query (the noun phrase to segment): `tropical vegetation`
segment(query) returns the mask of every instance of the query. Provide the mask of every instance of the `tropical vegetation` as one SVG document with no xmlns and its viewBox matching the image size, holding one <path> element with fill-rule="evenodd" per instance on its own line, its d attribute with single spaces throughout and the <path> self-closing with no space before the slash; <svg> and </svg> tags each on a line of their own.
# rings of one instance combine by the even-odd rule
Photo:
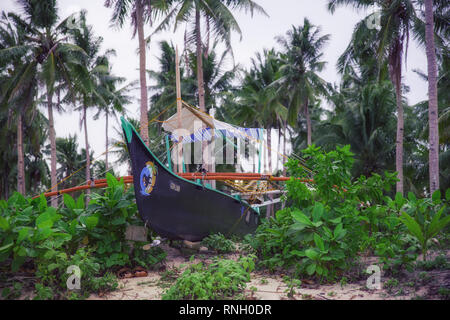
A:
<svg viewBox="0 0 450 320">
<path fill-rule="evenodd" d="M 115 290 L 122 270 L 163 269 L 170 281 L 161 297 L 165 299 L 220 299 L 247 298 L 245 288 L 255 270 L 282 274 L 289 279 L 290 298 L 303 280 L 325 283 L 356 281 L 366 277 L 363 258 L 370 255 L 377 258 L 385 274 L 397 277 L 420 270 L 448 270 L 450 207 L 450 149 L 449 4 L 441 0 L 328 0 L 324 10 L 331 14 L 344 7 L 375 10 L 355 25 L 350 41 L 333 67 L 325 59 L 325 48 L 334 37 L 305 17 L 273 40 L 273 46 L 255 53 L 247 67 L 234 62 L 231 36 L 246 36 L 237 20 L 238 12 L 269 16 L 261 5 L 251 0 L 108 0 L 103 3 L 111 15 L 111 28 L 123 28 L 128 22 L 138 40 L 139 79 L 128 79 L 113 72 L 114 48 L 103 48 L 103 41 L 88 20 L 86 10 L 66 17 L 59 14 L 57 0 L 17 0 L 18 12 L 0 12 L 0 285 L 4 299 L 18 298 L 22 289 L 32 290 L 34 299 L 78 299 Z M 182 100 L 207 112 L 215 108 L 217 119 L 242 127 L 266 129 L 263 173 L 291 176 L 285 185 L 281 204 L 272 204 L 260 211 L 261 222 L 255 234 L 241 239 L 228 239 L 222 234 L 211 234 L 201 243 L 218 257 L 206 261 L 192 263 L 183 270 L 172 271 L 163 264 L 167 254 L 160 247 L 147 245 L 157 236 L 150 230 L 145 241 L 129 242 L 125 235 L 130 226 L 144 227 L 138 215 L 133 188 L 114 175 L 124 169 L 131 175 L 131 166 L 117 117 L 123 116 L 139 129 L 143 140 L 164 163 L 170 162 L 162 123 L 176 112 L 176 62 L 180 65 Z M 414 40 L 427 57 L 427 71 L 412 68 L 428 87 L 428 99 L 411 105 L 407 98 L 408 89 L 404 80 L 410 40 Z M 80 116 L 80 133 L 67 135 L 54 129 L 60 114 L 67 115 L 71 112 Z M 108 186 L 101 190 L 52 195 L 47 199 L 44 193 L 87 184 L 105 178 Z M 91 114 L 94 121 L 105 120 L 104 142 L 106 150 L 93 150 L 91 144 L 94 137 L 88 123 Z M 73 264 L 80 268 L 83 287 L 76 291 L 67 289 L 70 275 L 66 272 Z M 183 52 L 176 61 L 178 48 L 170 39 L 169 29 L 176 31 L 184 27 Z M 8 279 L 18 273 L 31 274 L 34 281 L 25 285 Z M 336 67 L 339 80 L 332 84 L 323 77 L 323 70 Z M 147 64 L 149 47 L 158 49 L 157 64 Z M 380 19 L 379 27 L 368 27 L 375 14 Z M 164 31 L 168 38 L 154 43 L 155 35 Z M 136 101 L 140 111 L 134 115 L 129 108 Z M 220 168 L 230 172 L 241 169 L 221 164 Z M 441 288 L 441 295 L 448 298 L 448 288 Z M 135 89 L 139 90 L 139 98 L 132 96 Z M 315 183 L 301 182 L 312 177 Z M 271 154 L 279 155 L 275 164 Z"/>
</svg>

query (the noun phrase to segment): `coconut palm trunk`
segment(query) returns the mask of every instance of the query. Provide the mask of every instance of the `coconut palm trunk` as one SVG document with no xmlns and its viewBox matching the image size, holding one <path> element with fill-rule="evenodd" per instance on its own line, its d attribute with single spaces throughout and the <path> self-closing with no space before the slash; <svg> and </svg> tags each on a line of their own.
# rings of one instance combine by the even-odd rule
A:
<svg viewBox="0 0 450 320">
<path fill-rule="evenodd" d="M 25 175 L 24 162 L 23 139 L 23 130 L 22 115 L 23 114 L 19 113 L 17 121 L 17 153 L 18 161 L 17 165 L 18 169 L 17 184 L 17 188 L 18 192 L 24 195 L 26 191 L 25 188 Z"/>
<path fill-rule="evenodd" d="M 304 109 L 305 109 L 305 113 L 307 125 L 307 144 L 309 147 L 312 143 L 312 134 L 311 121 L 310 116 L 309 109 L 308 105 L 309 103 L 308 99 L 306 99 Z"/>
<path fill-rule="evenodd" d="M 402 98 L 402 80 L 401 82 L 402 74 L 402 64 L 403 38 L 398 37 L 394 43 L 389 55 L 389 63 L 388 67 L 391 80 L 394 86 L 396 95 L 397 119 L 396 146 L 396 169 L 399 181 L 396 184 L 396 192 L 403 194 L 403 148 L 404 126 L 404 116 Z"/>
<path fill-rule="evenodd" d="M 425 32 L 428 75 L 429 117 L 429 169 L 430 189 L 430 193 L 433 193 L 434 191 L 439 189 L 439 142 L 438 119 L 438 106 L 437 83 L 437 67 L 435 50 L 434 37 L 433 0 L 425 0 L 425 10 L 426 28 Z"/>
<path fill-rule="evenodd" d="M 283 122 L 284 126 L 283 132 L 284 130 L 283 139 L 283 155 L 282 160 L 283 172 L 283 176 L 286 176 L 287 171 L 285 166 L 284 165 L 287 158 L 286 152 L 286 148 L 287 130 L 287 120 Z"/>
<path fill-rule="evenodd" d="M 401 88 L 401 83 L 399 79 L 395 84 L 396 95 L 397 113 L 397 122 L 396 145 L 396 170 L 398 173 L 398 178 L 399 180 L 396 185 L 396 192 L 403 194 L 403 148 L 404 126 L 404 120 L 402 99 Z"/>
<path fill-rule="evenodd" d="M 91 164 L 90 162 L 89 143 L 88 139 L 87 122 L 87 109 L 84 105 L 83 110 L 83 121 L 85 136 L 85 142 L 86 162 L 86 180 L 89 185 L 90 183 L 91 177 L 90 172 L 90 168 Z M 89 201 L 89 197 L 86 197 L 85 202 L 86 200 L 86 206 L 88 205 Z M 86 194 L 89 195 L 90 193 L 90 189 L 86 189 Z"/>
<path fill-rule="evenodd" d="M 109 149 L 108 143 L 109 139 L 108 134 L 108 113 L 107 111 L 105 115 L 106 121 L 105 131 L 106 140 L 105 145 L 106 149 L 105 154 L 105 169 L 107 172 L 109 168 L 108 161 L 108 147 Z"/>
<path fill-rule="evenodd" d="M 144 35 L 144 27 L 143 10 L 142 5 L 140 1 L 136 1 L 136 15 L 137 29 L 139 45 L 139 61 L 140 83 L 140 94 L 141 98 L 140 105 L 140 133 L 144 142 L 148 147 L 149 143 L 149 139 L 147 125 L 148 127 L 148 99 L 147 95 L 146 72 L 146 43 Z"/>
<path fill-rule="evenodd" d="M 203 54 L 201 32 L 200 11 L 197 7 L 195 14 L 196 45 L 197 65 L 197 76 L 199 107 L 201 111 L 206 112 L 205 101 L 204 77 L 203 72 Z M 209 155 L 204 153 L 207 148 L 208 142 L 204 141 L 202 143 L 202 154 L 204 167 L 206 170 L 211 171 L 211 166 L 212 166 Z"/>
<path fill-rule="evenodd" d="M 51 154 L 50 163 L 51 187 L 51 191 L 53 192 L 58 190 L 57 182 L 57 178 L 56 167 L 57 166 L 56 159 L 56 135 L 54 127 L 53 107 L 52 102 L 52 98 L 53 94 L 50 92 L 50 88 L 47 87 L 47 100 L 48 116 L 49 128 L 50 150 Z M 57 196 L 51 196 L 51 206 L 57 207 L 58 203 Z"/>
<path fill-rule="evenodd" d="M 269 127 L 267 135 L 267 139 L 268 159 L 268 165 L 269 175 L 272 175 L 272 156 L 271 141 L 272 143 L 271 134 L 271 128 Z M 274 215 L 274 206 L 273 204 L 269 204 L 267 208 L 267 217 L 273 217 Z M 270 194 L 269 197 L 270 200 L 272 200 L 274 195 Z"/>
</svg>

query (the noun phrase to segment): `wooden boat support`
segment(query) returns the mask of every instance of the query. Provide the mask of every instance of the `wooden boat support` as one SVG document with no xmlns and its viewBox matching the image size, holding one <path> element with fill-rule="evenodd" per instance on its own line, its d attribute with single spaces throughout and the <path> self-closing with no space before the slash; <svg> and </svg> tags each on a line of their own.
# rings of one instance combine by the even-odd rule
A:
<svg viewBox="0 0 450 320">
<path fill-rule="evenodd" d="M 209 180 L 224 181 L 228 180 L 247 181 L 277 181 L 281 182 L 290 180 L 290 177 L 279 177 L 254 173 L 239 173 L 219 172 L 214 173 L 208 173 L 204 174 L 200 173 L 176 173 L 181 177 L 188 180 Z M 88 189 L 103 188 L 107 187 L 107 183 L 106 179 L 99 179 L 85 185 L 44 193 L 45 198 L 66 193 L 72 193 Z M 116 178 L 119 182 L 123 178 L 124 184 L 133 184 L 133 176 L 124 176 Z M 303 179 L 297 178 L 301 181 L 307 183 L 313 183 L 314 179 Z M 41 195 L 33 196 L 33 199 L 37 198 Z M 280 192 L 271 192 L 275 194 Z M 237 195 L 236 193 L 231 195 Z M 269 194 L 269 190 L 267 194 Z"/>
</svg>

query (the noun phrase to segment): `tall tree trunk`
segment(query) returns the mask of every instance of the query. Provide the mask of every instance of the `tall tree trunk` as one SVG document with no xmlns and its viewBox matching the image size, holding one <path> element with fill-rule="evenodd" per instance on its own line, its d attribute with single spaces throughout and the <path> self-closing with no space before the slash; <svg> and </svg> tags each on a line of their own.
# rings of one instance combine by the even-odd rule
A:
<svg viewBox="0 0 450 320">
<path fill-rule="evenodd" d="M 311 121 L 310 116 L 309 109 L 308 105 L 309 103 L 308 99 L 306 99 L 304 108 L 305 110 L 306 119 L 307 123 L 307 144 L 309 147 L 312 143 L 312 134 Z"/>
<path fill-rule="evenodd" d="M 206 43 L 204 55 L 205 59 L 208 58 L 209 51 L 210 35 L 210 20 L 207 16 L 206 21 Z"/>
<path fill-rule="evenodd" d="M 272 175 L 272 158 L 271 139 L 271 129 L 269 126 L 267 137 L 267 141 L 268 157 L 268 161 L 269 175 Z M 273 204 L 269 204 L 267 208 L 267 216 L 269 217 L 273 217 L 274 215 L 274 206 Z M 274 195 L 270 194 L 269 197 L 270 200 L 272 200 Z"/>
<path fill-rule="evenodd" d="M 54 127 L 53 109 L 52 104 L 52 98 L 53 94 L 50 92 L 50 88 L 47 87 L 47 102 L 48 112 L 49 130 L 49 134 L 51 150 L 51 157 L 50 161 L 51 165 L 50 164 L 51 170 L 50 169 L 51 179 L 51 191 L 53 192 L 58 190 L 57 181 L 57 176 L 56 169 L 57 163 L 56 156 L 56 135 Z M 57 196 L 51 196 L 51 206 L 56 207 L 58 206 L 58 201 Z"/>
<path fill-rule="evenodd" d="M 281 141 L 282 137 L 280 126 L 277 129 L 278 140 L 277 153 L 277 160 L 275 170 L 276 173 L 277 171 L 278 173 L 280 161 L 281 162 L 281 166 L 283 166 L 283 158 Z M 278 124 L 280 124 L 279 122 Z"/>
<path fill-rule="evenodd" d="M 425 32 L 426 40 L 426 50 L 428 70 L 428 85 L 429 107 L 429 168 L 430 190 L 431 195 L 434 191 L 439 189 L 439 141 L 438 118 L 438 105 L 437 82 L 437 67 L 435 50 L 434 37 L 433 0 L 425 0 L 425 10 L 426 28 Z"/>
<path fill-rule="evenodd" d="M 283 123 L 284 128 L 283 129 L 284 132 L 283 137 L 283 153 L 282 162 L 283 172 L 283 176 L 286 176 L 287 172 L 285 165 L 284 165 L 287 159 L 286 150 L 286 144 L 287 126 L 287 120 L 283 121 Z M 281 205 L 281 209 L 284 209 L 285 205 L 285 201 L 283 201 Z"/>
<path fill-rule="evenodd" d="M 197 71 L 198 92 L 199 98 L 199 106 L 201 111 L 206 112 L 205 103 L 205 99 L 204 78 L 203 74 L 202 45 L 201 32 L 200 17 L 200 13 L 199 9 L 196 9 L 195 21 L 196 37 Z"/>
<path fill-rule="evenodd" d="M 283 163 L 282 161 L 283 169 L 283 176 L 286 176 L 287 170 L 286 172 L 286 167 L 284 165 L 286 161 L 287 157 L 286 152 L 286 147 L 287 129 L 287 120 L 284 121 L 284 126 L 283 143 Z"/>
<path fill-rule="evenodd" d="M 106 144 L 105 161 L 105 169 L 107 172 L 109 168 L 108 159 L 108 147 L 109 149 L 108 140 L 109 142 L 108 135 L 108 113 L 107 111 L 105 115 L 106 119 L 106 126 L 105 130 L 106 140 Z"/>
<path fill-rule="evenodd" d="M 401 82 L 397 82 L 396 86 L 396 93 L 397 115 L 398 116 L 397 123 L 396 146 L 396 170 L 398 173 L 398 178 L 399 180 L 396 185 L 396 192 L 403 194 L 403 147 L 404 125 L 404 120 L 402 99 Z"/>
<path fill-rule="evenodd" d="M 90 160 L 89 145 L 88 139 L 87 122 L 87 109 L 84 105 L 83 110 L 83 120 L 85 136 L 85 142 L 86 162 L 86 180 L 89 185 L 90 183 L 91 178 L 90 171 L 91 164 Z M 87 195 L 85 200 L 86 202 L 86 208 L 90 200 L 89 199 L 90 189 L 86 189 L 86 195 Z"/>
<path fill-rule="evenodd" d="M 140 133 L 142 138 L 144 142 L 147 146 L 149 145 L 148 126 L 148 103 L 146 77 L 146 44 L 144 35 L 144 31 L 143 10 L 141 1 L 136 1 L 136 16 L 137 28 L 139 44 L 139 61 L 140 83 L 140 94 L 141 98 L 140 105 Z"/>
<path fill-rule="evenodd" d="M 404 126 L 404 119 L 402 99 L 402 61 L 403 39 L 399 37 L 396 41 L 390 52 L 388 65 L 390 77 L 395 89 L 396 95 L 397 119 L 396 148 L 396 169 L 399 181 L 396 184 L 396 192 L 403 194 L 403 185 L 404 181 L 403 176 L 403 148 Z"/>
<path fill-rule="evenodd" d="M 24 162 L 23 139 L 23 132 L 22 115 L 19 111 L 17 123 L 17 149 L 18 163 L 17 165 L 18 169 L 17 184 L 17 188 L 18 192 L 24 195 L 26 191 L 25 188 L 25 175 Z"/>
<path fill-rule="evenodd" d="M 200 16 L 200 12 L 197 7 L 195 15 L 196 42 L 197 67 L 197 76 L 198 92 L 199 106 L 200 110 L 206 113 L 205 100 L 204 78 L 203 71 L 203 49 L 201 34 Z M 211 170 L 210 156 L 205 154 L 205 149 L 207 148 L 208 142 L 203 140 L 202 145 L 202 153 L 204 168 L 209 171 Z"/>
</svg>

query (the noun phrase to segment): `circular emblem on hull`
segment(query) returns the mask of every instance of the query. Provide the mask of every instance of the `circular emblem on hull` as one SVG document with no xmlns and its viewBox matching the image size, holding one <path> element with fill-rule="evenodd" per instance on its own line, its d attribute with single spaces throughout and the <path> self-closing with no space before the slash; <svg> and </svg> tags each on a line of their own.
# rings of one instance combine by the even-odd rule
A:
<svg viewBox="0 0 450 320">
<path fill-rule="evenodd" d="M 140 185 L 141 189 L 140 191 L 142 195 L 147 196 L 151 193 L 155 184 L 156 180 L 156 175 L 157 171 L 155 166 L 153 162 L 149 161 L 148 163 L 147 161 L 145 166 L 142 170 L 140 176 Z"/>
</svg>

